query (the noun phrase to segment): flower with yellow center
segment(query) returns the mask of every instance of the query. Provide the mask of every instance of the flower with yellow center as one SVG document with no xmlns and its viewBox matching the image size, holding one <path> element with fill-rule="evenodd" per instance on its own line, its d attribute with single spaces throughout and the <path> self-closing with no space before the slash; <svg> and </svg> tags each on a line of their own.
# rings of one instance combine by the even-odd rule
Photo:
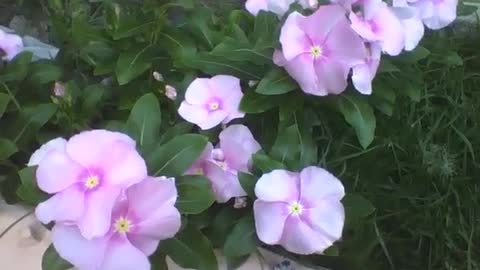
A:
<svg viewBox="0 0 480 270">
<path fill-rule="evenodd" d="M 303 207 L 304 206 L 297 202 L 296 202 L 289 204 L 289 211 L 290 215 L 297 216 L 301 215 L 302 214 L 304 209 Z"/>
<path fill-rule="evenodd" d="M 85 187 L 86 185 L 87 189 L 92 189 L 99 185 L 99 177 L 95 175 L 91 176 L 88 176 L 85 182 Z"/>
<path fill-rule="evenodd" d="M 219 103 L 217 102 L 211 102 L 209 105 L 209 109 L 213 111 L 218 110 L 219 108 Z"/>
<path fill-rule="evenodd" d="M 131 224 L 129 220 L 124 217 L 119 217 L 121 218 L 117 219 L 114 225 L 114 228 L 116 232 L 121 233 L 127 233 L 129 232 L 131 228 Z"/>
<path fill-rule="evenodd" d="M 315 59 L 321 57 L 323 55 L 323 51 L 321 47 L 319 46 L 313 46 L 310 48 L 310 52 L 313 58 Z"/>
</svg>

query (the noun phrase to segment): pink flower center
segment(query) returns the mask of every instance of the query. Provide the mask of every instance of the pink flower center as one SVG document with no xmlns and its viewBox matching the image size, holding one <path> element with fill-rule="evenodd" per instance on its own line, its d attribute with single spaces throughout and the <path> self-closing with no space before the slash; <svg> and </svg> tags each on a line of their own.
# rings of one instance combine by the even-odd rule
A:
<svg viewBox="0 0 480 270">
<path fill-rule="evenodd" d="M 302 214 L 304 209 L 304 206 L 298 202 L 293 202 L 288 206 L 289 214 L 293 216 L 298 216 Z"/>
<path fill-rule="evenodd" d="M 373 20 L 370 20 L 367 22 L 370 27 L 371 31 L 374 33 L 378 33 L 380 30 L 380 28 L 378 24 Z"/>
<path fill-rule="evenodd" d="M 115 221 L 114 226 L 114 231 L 120 234 L 124 234 L 130 232 L 132 225 L 131 221 L 124 217 L 120 217 Z"/>
<path fill-rule="evenodd" d="M 90 190 L 93 189 L 99 185 L 100 183 L 99 177 L 96 175 L 89 175 L 86 179 L 84 183 L 85 187 Z"/>
</svg>

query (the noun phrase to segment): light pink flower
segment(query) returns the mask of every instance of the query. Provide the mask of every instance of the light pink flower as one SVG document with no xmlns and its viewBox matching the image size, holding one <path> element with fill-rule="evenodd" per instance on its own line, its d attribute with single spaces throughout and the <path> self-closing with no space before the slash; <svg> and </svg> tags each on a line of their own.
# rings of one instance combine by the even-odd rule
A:
<svg viewBox="0 0 480 270">
<path fill-rule="evenodd" d="M 437 30 L 446 27 L 456 19 L 456 14 L 457 10 L 458 0 L 408 0 L 411 6 L 415 7 L 419 12 L 424 24 L 430 29 Z"/>
<path fill-rule="evenodd" d="M 423 37 L 424 33 L 424 25 L 421 19 L 420 14 L 416 8 L 409 6 L 406 0 L 394 0 L 392 9 L 396 15 L 400 20 L 403 26 L 405 36 L 405 40 L 404 49 L 407 51 L 411 51 L 416 47 Z"/>
<path fill-rule="evenodd" d="M 8 60 L 9 61 L 13 59 L 22 49 L 23 47 L 23 42 L 21 38 L 17 35 L 7 33 L 0 29 L 0 59 Z"/>
<path fill-rule="evenodd" d="M 36 209 L 36 217 L 45 224 L 55 221 L 78 225 L 83 236 L 89 239 L 104 235 L 109 229 L 111 221 L 111 213 L 115 202 L 123 189 L 141 181 L 147 176 L 146 164 L 135 148 L 135 141 L 123 134 L 104 130 L 94 130 L 83 132 L 70 138 L 63 149 L 56 149 L 49 151 L 39 163 L 36 175 L 39 188 L 49 194 L 54 194 L 50 199 L 39 204 Z"/>
<path fill-rule="evenodd" d="M 381 48 L 376 44 L 370 44 L 367 49 L 368 55 L 363 63 L 353 67 L 352 77 L 352 81 L 355 88 L 357 90 L 361 93 L 369 96 L 372 92 L 372 82 L 377 72 L 380 63 L 381 53 Z"/>
<path fill-rule="evenodd" d="M 185 99 L 181 104 L 178 110 L 179 114 L 187 121 L 195 124 L 204 130 L 212 128 L 221 123 L 225 124 L 236 118 L 242 118 L 245 114 L 239 110 L 239 105 L 243 95 L 240 85 L 240 80 L 236 77 L 225 75 L 218 75 L 209 79 L 205 78 L 198 78 L 193 81 L 187 89 L 185 95 Z"/>
<path fill-rule="evenodd" d="M 345 217 L 344 208 L 340 201 L 344 195 L 344 187 L 340 181 L 327 171 L 318 167 L 307 167 L 299 173 L 295 173 L 284 170 L 275 170 L 262 176 L 258 181 L 255 188 L 255 193 L 258 198 L 254 203 L 254 214 L 257 234 L 260 240 L 269 245 L 281 245 L 288 251 L 299 254 L 321 253 L 335 242 L 341 238 Z"/>
<path fill-rule="evenodd" d="M 89 240 L 83 237 L 77 227 L 60 224 L 55 225 L 52 231 L 53 244 L 60 256 L 71 263 L 80 270 L 119 270 L 124 269 L 147 270 L 151 268 L 148 258 L 157 248 L 160 241 L 174 236 L 180 228 L 181 222 L 180 214 L 174 206 L 177 198 L 177 191 L 173 180 L 162 177 L 160 178 L 149 178 L 127 189 L 125 198 L 117 203 L 113 211 L 111 224 L 106 235 Z"/>
<path fill-rule="evenodd" d="M 350 12 L 351 27 L 361 36 L 366 40 L 372 42 L 378 42 L 380 45 L 383 51 L 392 56 L 398 55 L 403 50 L 405 43 L 405 37 L 403 25 L 386 3 L 381 0 L 366 0 L 362 2 L 362 11 L 358 15 L 354 12 Z"/>
<path fill-rule="evenodd" d="M 289 9 L 290 5 L 296 2 L 304 8 L 316 8 L 318 5 L 318 0 L 247 0 L 245 6 L 250 13 L 256 17 L 260 10 L 269 11 L 274 13 L 282 17 Z"/>
<path fill-rule="evenodd" d="M 345 14 L 345 9 L 338 5 L 326 5 L 320 7 L 316 12 L 306 18 L 296 11 L 289 15 L 281 30 L 280 41 L 282 45 L 282 51 L 276 51 L 274 55 L 274 61 L 278 66 L 283 66 L 292 77 L 297 81 L 304 92 L 315 95 L 324 96 L 330 93 L 339 94 L 347 88 L 347 78 L 351 67 L 363 62 L 365 55 L 365 48 L 362 40 L 351 28 Z"/>
<path fill-rule="evenodd" d="M 60 137 L 53 139 L 44 144 L 37 150 L 32 154 L 27 165 L 28 166 L 36 166 L 44 159 L 46 155 L 52 151 L 57 151 L 64 152 L 67 142 L 66 140 Z"/>
</svg>

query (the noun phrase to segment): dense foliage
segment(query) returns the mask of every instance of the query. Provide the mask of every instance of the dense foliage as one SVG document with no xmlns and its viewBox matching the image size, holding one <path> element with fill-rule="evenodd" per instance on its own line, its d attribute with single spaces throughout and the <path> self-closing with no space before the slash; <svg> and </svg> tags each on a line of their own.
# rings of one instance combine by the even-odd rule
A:
<svg viewBox="0 0 480 270">
<path fill-rule="evenodd" d="M 480 166 L 477 160 L 480 152 L 480 93 L 477 88 L 480 83 L 478 37 L 457 38 L 452 28 L 427 33 L 418 48 L 395 57 L 384 56 L 374 82 L 372 95 L 361 95 L 350 86 L 343 94 L 320 97 L 305 94 L 283 69 L 272 62 L 273 50 L 279 47 L 279 31 L 284 19 L 267 12 L 260 12 L 255 18 L 241 7 L 225 6 L 212 9 L 211 3 L 183 0 L 108 1 L 50 0 L 0 4 L 8 7 L 12 14 L 34 15 L 48 24 L 48 43 L 61 49 L 56 59 L 31 62 L 32 54 L 25 51 L 0 67 L 0 191 L 6 202 L 36 205 L 48 197 L 35 185 L 34 168 L 26 166 L 31 154 L 42 144 L 55 137 L 69 137 L 83 130 L 104 129 L 125 132 L 136 140 L 140 152 L 146 160 L 150 175 L 175 177 L 179 196 L 176 206 L 182 214 L 182 229 L 174 238 L 163 241 L 156 253 L 150 257 L 154 269 L 166 269 L 164 256 L 169 256 L 180 266 L 205 270 L 217 269 L 217 262 L 212 250 L 221 249 L 232 269 L 244 262 L 260 246 L 308 265 L 325 266 L 334 269 L 446 269 L 471 270 L 479 268 L 480 216 L 479 182 Z M 346 212 L 346 221 L 342 239 L 322 255 L 301 256 L 292 254 L 277 246 L 266 246 L 256 237 L 252 206 L 255 183 L 262 174 L 281 167 L 296 172 L 310 165 L 326 168 L 341 179 L 347 194 L 343 200 Z M 240 183 L 249 196 L 245 208 L 233 208 L 233 199 L 225 204 L 216 203 L 208 180 L 202 176 L 184 176 L 185 172 L 201 154 L 207 142 L 217 143 L 222 126 L 204 131 L 181 119 L 177 112 L 188 85 L 197 77 L 213 76 L 226 73 L 240 78 L 244 95 L 239 108 L 246 113 L 245 118 L 232 121 L 249 127 L 263 150 L 253 156 L 253 175 L 240 174 Z M 50 248 L 44 256 L 43 270 L 65 269 L 69 266 Z M 59 95 L 53 91 L 57 82 L 63 83 L 64 93 Z M 176 98 L 166 94 L 169 86 L 176 89 Z M 458 6 L 460 14 L 471 10 L 462 3 Z"/>
</svg>

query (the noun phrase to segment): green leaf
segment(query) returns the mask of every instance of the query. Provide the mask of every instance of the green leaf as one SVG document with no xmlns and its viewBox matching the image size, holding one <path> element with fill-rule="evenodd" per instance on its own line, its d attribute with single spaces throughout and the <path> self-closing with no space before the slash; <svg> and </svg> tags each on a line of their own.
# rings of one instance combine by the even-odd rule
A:
<svg viewBox="0 0 480 270">
<path fill-rule="evenodd" d="M 357 96 L 342 95 L 338 101 L 338 108 L 343 115 L 345 119 L 355 130 L 358 139 L 362 147 L 366 149 L 373 141 L 375 134 L 376 123 L 376 119 L 371 106 L 367 103 L 365 99 Z"/>
<path fill-rule="evenodd" d="M 260 94 L 267 95 L 277 95 L 287 93 L 299 87 L 297 85 L 292 79 L 289 74 L 284 71 L 284 70 L 279 68 L 275 68 L 268 73 L 260 82 L 257 87 L 255 91 Z"/>
<path fill-rule="evenodd" d="M 256 167 L 264 173 L 267 173 L 272 171 L 276 169 L 285 169 L 285 167 L 282 163 L 272 159 L 268 156 L 263 154 L 257 153 L 253 155 L 253 162 L 255 166 Z"/>
<path fill-rule="evenodd" d="M 257 65 L 268 64 L 272 62 L 271 58 L 273 53 L 273 49 L 268 48 L 263 50 L 255 49 L 251 44 L 243 42 L 233 38 L 225 37 L 222 43 L 218 44 L 211 52 L 212 55 L 219 56 L 223 57 L 232 61 L 249 61 Z"/>
<path fill-rule="evenodd" d="M 44 253 L 43 255 L 42 262 L 42 270 L 66 270 L 72 268 L 72 265 L 67 262 L 60 257 L 54 248 L 51 244 Z"/>
<path fill-rule="evenodd" d="M 40 202 L 46 199 L 45 193 L 41 192 L 36 183 L 36 167 L 26 167 L 18 172 L 21 182 L 21 186 L 17 190 L 17 196 L 23 201 L 32 205 L 36 205 Z"/>
<path fill-rule="evenodd" d="M 277 15 L 271 12 L 267 12 L 262 10 L 257 15 L 255 18 L 254 31 L 252 37 L 252 42 L 256 42 L 256 46 L 270 46 L 274 47 L 274 46 L 278 39 L 276 38 L 278 30 L 279 21 Z"/>
<path fill-rule="evenodd" d="M 148 157 L 147 159 L 148 169 L 149 167 L 153 176 L 172 176 L 174 177 L 182 175 L 195 161 L 202 153 L 208 141 L 206 137 L 195 134 L 186 134 L 174 138 L 165 144 L 157 147 L 153 151 Z"/>
<path fill-rule="evenodd" d="M 236 209 L 229 207 L 224 207 L 217 213 L 213 219 L 212 226 L 210 227 L 211 233 L 209 233 L 209 239 L 213 242 L 215 246 L 223 246 L 226 238 L 227 238 L 229 232 L 234 225 L 242 216 L 243 212 L 238 209 Z"/>
<path fill-rule="evenodd" d="M 0 93 L 0 118 L 2 117 L 10 101 L 10 99 L 9 95 L 4 93 Z"/>
<path fill-rule="evenodd" d="M 0 138 L 0 160 L 4 160 L 8 158 L 15 153 L 19 151 L 18 150 L 15 144 L 9 140 L 7 139 Z"/>
<path fill-rule="evenodd" d="M 49 62 L 48 62 L 41 61 L 30 64 L 30 74 L 28 80 L 33 84 L 44 84 L 56 81 L 60 79 L 62 75 L 62 72 L 60 68 L 56 66 Z"/>
<path fill-rule="evenodd" d="M 254 199 L 255 197 L 254 188 L 255 190 L 255 185 L 258 180 L 256 177 L 251 174 L 247 173 L 239 172 L 238 176 L 240 184 L 245 191 L 248 195 L 250 197 Z"/>
<path fill-rule="evenodd" d="M 253 217 L 247 216 L 239 220 L 239 221 L 234 227 L 232 231 L 228 236 L 226 240 L 223 248 L 225 256 L 230 257 L 241 257 L 250 254 L 255 251 L 257 247 L 257 243 L 255 227 Z"/>
<path fill-rule="evenodd" d="M 284 129 L 279 131 L 278 136 L 271 150 L 270 154 L 272 158 L 277 160 L 283 164 L 286 164 L 290 168 L 294 168 L 298 167 L 300 161 L 301 149 L 301 134 L 300 136 L 298 125 L 295 124 Z"/>
<path fill-rule="evenodd" d="M 208 8 L 197 8 L 188 14 L 186 19 L 188 27 L 191 29 L 191 33 L 199 39 L 204 43 L 211 49 L 215 46 L 222 37 L 222 34 L 211 28 L 213 24 L 213 11 Z"/>
<path fill-rule="evenodd" d="M 193 176 L 182 176 L 176 178 L 176 184 L 178 191 L 178 197 L 176 205 L 180 212 L 184 214 L 198 214 L 204 211 L 210 207 L 215 201 L 215 197 L 209 180 L 202 176 L 197 175 Z"/>
<path fill-rule="evenodd" d="M 5 69 L 1 70 L 0 75 L 0 82 L 18 81 L 22 81 L 28 74 L 28 70 L 33 54 L 32 52 L 23 52 L 15 56 L 15 58 L 10 61 Z"/>
<path fill-rule="evenodd" d="M 218 264 L 213 249 L 212 245 L 206 237 L 197 229 L 187 225 L 187 227 L 173 238 L 162 241 L 162 249 L 178 266 L 185 268 L 190 268 L 200 270 L 218 270 Z"/>
<path fill-rule="evenodd" d="M 126 124 L 128 132 L 137 142 L 143 151 L 144 153 L 151 149 L 159 138 L 159 133 L 161 122 L 161 112 L 159 103 L 157 98 L 153 93 L 148 93 L 138 99 L 132 109 Z"/>
<path fill-rule="evenodd" d="M 147 46 L 130 50 L 121 54 L 117 62 L 115 71 L 117 76 L 117 79 L 120 85 L 124 85 L 136 78 L 142 74 L 151 67 L 152 63 L 153 54 L 151 45 L 147 45 Z"/>
<path fill-rule="evenodd" d="M 109 31 L 114 40 L 130 37 L 146 31 L 150 29 L 153 24 L 155 23 L 151 14 L 145 13 L 138 9 L 133 9 L 126 5 L 122 5 L 118 3 L 107 3 L 106 13 L 107 23 L 109 27 Z"/>
<path fill-rule="evenodd" d="M 244 255 L 246 256 L 238 257 L 226 257 L 227 270 L 235 270 L 242 266 L 245 262 L 249 260 L 250 255 Z"/>
<path fill-rule="evenodd" d="M 345 213 L 346 219 L 346 223 L 354 227 L 363 219 L 367 217 L 372 214 L 375 210 L 375 208 L 370 201 L 369 201 L 362 196 L 358 194 L 347 194 L 342 201 L 344 205 L 346 214 Z"/>
<path fill-rule="evenodd" d="M 424 47 L 420 46 L 418 46 L 412 51 L 403 53 L 398 59 L 400 61 L 406 62 L 409 63 L 416 63 L 426 58 L 430 55 L 430 51 Z"/>
<path fill-rule="evenodd" d="M 167 129 L 159 139 L 159 143 L 162 144 L 172 139 L 177 136 L 188 133 L 192 130 L 193 126 L 191 123 L 185 122 L 180 122 L 174 126 Z"/>
<path fill-rule="evenodd" d="M 252 91 L 247 91 L 242 98 L 240 106 L 240 110 L 249 113 L 261 113 L 278 106 L 282 99 L 286 99 L 286 96 L 271 96 L 261 95 L 256 93 Z"/>
<path fill-rule="evenodd" d="M 84 94 L 84 99 L 82 105 L 82 113 L 85 115 L 90 116 L 95 113 L 98 113 L 98 109 L 101 101 L 105 94 L 105 87 L 101 84 L 94 84 L 96 85 L 91 85 L 87 87 L 83 90 Z"/>
</svg>

